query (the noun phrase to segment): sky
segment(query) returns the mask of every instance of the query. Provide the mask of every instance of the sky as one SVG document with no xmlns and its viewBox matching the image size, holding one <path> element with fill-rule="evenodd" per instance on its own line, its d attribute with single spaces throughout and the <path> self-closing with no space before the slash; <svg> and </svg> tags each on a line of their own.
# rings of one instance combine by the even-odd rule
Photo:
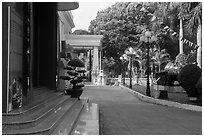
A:
<svg viewBox="0 0 204 137">
<path fill-rule="evenodd" d="M 74 18 L 73 19 L 75 26 L 76 27 L 71 30 L 74 32 L 74 30 L 79 29 L 88 30 L 88 28 L 92 19 L 93 21 L 96 17 L 98 11 L 101 11 L 107 8 L 112 6 L 115 2 L 109 2 L 105 1 L 107 2 L 79 2 L 79 8 L 71 11 L 73 15 Z"/>
</svg>

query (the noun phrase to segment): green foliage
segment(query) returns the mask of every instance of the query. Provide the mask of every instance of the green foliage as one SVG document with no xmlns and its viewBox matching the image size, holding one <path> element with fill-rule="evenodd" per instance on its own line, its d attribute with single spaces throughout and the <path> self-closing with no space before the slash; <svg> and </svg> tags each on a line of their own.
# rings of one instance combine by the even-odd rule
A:
<svg viewBox="0 0 204 137">
<path fill-rule="evenodd" d="M 187 3 L 188 5 L 188 9 L 185 14 L 186 14 L 186 28 L 187 29 L 189 34 L 192 34 L 196 32 L 198 26 L 202 24 L 202 3 L 200 2 L 191 2 Z"/>
<path fill-rule="evenodd" d="M 177 37 L 172 36 L 172 32 L 164 32 L 162 27 L 161 22 L 169 27 L 176 32 L 179 33 L 179 20 L 181 17 L 184 21 L 184 25 L 189 24 L 188 19 L 190 17 L 192 18 L 193 13 L 198 13 L 195 19 L 194 21 L 202 22 L 197 17 L 200 17 L 200 13 L 194 11 L 200 11 L 201 7 L 198 3 L 188 2 L 180 3 L 182 2 L 118 2 L 106 9 L 98 12 L 96 18 L 91 21 L 89 28 L 90 34 L 103 35 L 103 37 L 101 41 L 103 49 L 103 56 L 106 60 L 112 58 L 116 64 L 113 65 L 119 66 L 120 64 L 119 58 L 124 52 L 128 47 L 139 48 L 145 53 L 141 60 L 145 60 L 146 48 L 140 43 L 139 39 L 144 33 L 147 29 L 150 29 L 159 37 L 157 43 L 156 43 L 160 50 L 165 49 L 170 55 L 170 59 L 174 60 L 179 50 L 178 46 L 179 42 Z M 191 49 L 184 47 L 184 51 L 188 53 Z M 139 11 L 145 6 L 146 12 Z M 186 30 L 183 35 L 186 36 L 189 34 Z M 194 10 L 191 10 L 196 7 L 198 7 Z M 191 37 L 188 39 L 191 40 Z"/>
<path fill-rule="evenodd" d="M 88 31 L 80 29 L 76 30 L 71 34 L 82 35 L 90 35 L 90 33 Z"/>
<path fill-rule="evenodd" d="M 130 46 L 136 46 L 139 42 L 138 34 L 141 34 L 144 27 L 139 24 L 141 23 L 143 14 L 139 11 L 141 9 L 141 5 L 140 3 L 120 2 L 114 5 L 110 8 L 107 9 L 100 12 L 98 12 L 96 19 L 92 20 L 88 30 L 94 34 L 104 34 L 104 36 L 102 40 L 103 51 L 103 55 L 107 57 L 108 58 L 113 57 L 113 59 L 118 60 L 119 58 L 123 53 L 126 48 Z"/>
<path fill-rule="evenodd" d="M 189 97 L 199 97 L 200 94 L 199 94 L 197 90 L 196 85 L 201 76 L 202 71 L 201 70 L 197 65 L 193 64 L 189 64 L 189 65 L 184 66 L 181 70 L 178 76 L 178 80 L 181 86 L 184 88 L 187 93 Z"/>
<path fill-rule="evenodd" d="M 115 4 L 115 5 L 97 13 L 97 15 L 96 19 L 92 20 L 90 25 L 89 27 L 89 31 L 93 34 L 103 34 L 103 38 L 101 41 L 103 49 L 103 55 L 107 60 L 104 61 L 107 62 L 105 63 L 110 62 L 111 66 L 108 68 L 114 70 L 113 69 L 119 73 L 120 70 L 115 69 L 112 66 L 118 67 L 121 64 L 119 59 L 122 54 L 124 54 L 125 49 L 126 49 L 131 46 L 134 47 L 138 45 L 139 43 L 139 36 L 145 28 L 145 26 L 141 25 L 144 20 L 146 15 L 140 12 L 141 6 L 142 8 L 142 3 L 120 2 L 119 2 Z M 114 64 L 112 61 L 110 60 L 114 60 Z M 107 65 L 104 67 L 108 67 L 109 66 Z"/>
</svg>

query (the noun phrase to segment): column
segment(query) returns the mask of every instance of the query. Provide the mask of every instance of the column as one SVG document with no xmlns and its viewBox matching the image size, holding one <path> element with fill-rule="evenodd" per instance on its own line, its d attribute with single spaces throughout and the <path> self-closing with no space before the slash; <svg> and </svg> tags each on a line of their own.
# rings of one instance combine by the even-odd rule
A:
<svg viewBox="0 0 204 137">
<path fill-rule="evenodd" d="M 99 66 L 99 60 L 98 51 L 98 47 L 94 47 L 93 50 L 93 58 L 92 73 L 92 80 L 93 84 L 97 84 L 98 80 L 97 81 L 98 76 Z"/>
<path fill-rule="evenodd" d="M 179 54 L 182 54 L 183 52 L 183 40 L 182 42 L 183 34 L 183 28 L 182 19 L 180 19 L 180 27 L 179 40 Z"/>
<path fill-rule="evenodd" d="M 198 49 L 197 50 L 197 62 L 199 67 L 202 68 L 202 27 L 200 24 L 197 29 L 197 45 L 199 45 Z"/>
</svg>

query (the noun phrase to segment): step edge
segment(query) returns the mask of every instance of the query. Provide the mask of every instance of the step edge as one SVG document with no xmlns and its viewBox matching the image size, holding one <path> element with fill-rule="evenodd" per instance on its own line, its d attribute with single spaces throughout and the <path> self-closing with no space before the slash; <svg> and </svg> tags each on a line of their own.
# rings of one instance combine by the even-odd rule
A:
<svg viewBox="0 0 204 137">
<path fill-rule="evenodd" d="M 3 122 L 2 125 L 16 125 L 20 124 L 18 125 L 23 124 L 27 124 L 36 122 L 45 116 L 50 113 L 56 108 L 68 100 L 70 98 L 65 98 L 63 101 L 55 105 L 47 111 L 41 115 L 32 120 L 28 121 L 30 120 L 26 121 L 20 122 Z"/>
<path fill-rule="evenodd" d="M 40 104 L 37 104 L 32 107 L 25 110 L 21 112 L 17 113 L 2 113 L 2 116 L 13 116 L 20 115 L 32 110 L 33 109 L 34 109 L 39 106 L 43 104 L 44 104 L 43 100 Z M 46 100 L 50 100 L 54 98 L 58 98 L 58 97 L 63 95 L 63 93 L 60 94 L 56 96 L 54 96 Z"/>
<path fill-rule="evenodd" d="M 76 116 L 72 118 L 74 119 L 72 121 L 68 121 L 71 123 L 69 124 L 71 128 L 69 129 L 68 134 L 69 136 L 75 126 L 76 122 L 77 122 L 80 115 L 84 107 L 85 103 L 86 102 L 81 102 L 81 104 L 78 109 L 80 111 L 77 111 Z M 59 135 L 57 134 L 53 134 L 55 129 L 56 129 L 56 128 L 58 124 L 57 122 L 57 125 L 55 125 L 56 127 L 52 129 L 52 131 L 48 134 L 53 135 Z M 65 115 L 64 114 L 62 118 L 61 116 L 61 118 L 58 122 L 59 122 L 67 116 L 68 110 Z M 72 113 L 71 115 L 70 113 L 68 117 L 70 117 L 74 114 Z M 78 101 L 75 105 L 78 103 L 79 103 Z M 74 105 L 73 108 L 74 110 Z M 71 111 L 70 109 L 69 111 Z"/>
<path fill-rule="evenodd" d="M 74 101 L 74 102 L 67 111 L 63 114 L 62 115 L 62 116 L 55 121 L 50 127 L 43 129 L 32 132 L 28 132 L 20 133 L 21 132 L 15 133 L 7 133 L 4 135 L 26 135 L 37 134 L 47 132 L 48 132 L 58 120 L 59 122 L 61 118 L 65 116 L 64 115 L 70 111 L 77 102 L 77 100 Z"/>
<path fill-rule="evenodd" d="M 84 107 L 85 103 L 84 102 L 80 110 L 77 115 L 76 119 L 75 119 L 71 128 L 69 132 L 68 131 L 68 135 L 72 135 L 71 134 L 74 128 L 75 127 L 78 120 Z"/>
<path fill-rule="evenodd" d="M 98 131 L 97 129 L 97 134 L 95 134 L 94 135 L 99 135 L 100 131 L 100 126 L 98 125 L 100 125 L 99 121 L 100 123 L 99 118 L 100 120 L 99 116 L 100 118 L 99 111 L 99 105 L 95 103 L 86 102 L 87 105 L 91 105 L 90 104 L 93 106 L 94 104 L 96 107 L 96 111 L 97 119 L 88 119 L 90 118 L 86 119 L 81 119 L 79 118 L 78 120 L 95 121 L 96 122 L 96 126 L 94 127 L 97 127 Z M 74 132 L 77 128 L 77 124 L 78 126 L 77 122 L 76 125 L 71 133 L 71 135 L 84 135 L 82 134 L 74 134 Z M 82 116 L 85 114 L 82 112 L 81 115 Z M 87 134 L 85 135 L 89 135 L 89 134 Z M 87 128 L 86 126 L 85 129 Z M 93 134 L 90 134 L 91 135 L 93 135 Z M 83 109 L 85 109 L 84 107 Z"/>
</svg>

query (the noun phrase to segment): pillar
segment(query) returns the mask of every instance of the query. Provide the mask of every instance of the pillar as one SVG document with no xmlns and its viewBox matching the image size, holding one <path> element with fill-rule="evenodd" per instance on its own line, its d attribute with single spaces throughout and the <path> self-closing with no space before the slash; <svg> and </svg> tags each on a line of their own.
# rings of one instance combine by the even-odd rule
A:
<svg viewBox="0 0 204 137">
<path fill-rule="evenodd" d="M 99 60 L 98 51 L 98 47 L 94 47 L 93 50 L 93 58 L 92 73 L 92 82 L 93 84 L 97 84 L 98 73 L 99 69 Z"/>
<path fill-rule="evenodd" d="M 197 63 L 200 68 L 202 68 L 202 27 L 200 24 L 197 29 L 197 45 L 199 46 L 197 50 Z"/>
<path fill-rule="evenodd" d="M 183 35 L 183 28 L 182 19 L 180 19 L 180 26 L 179 39 L 179 54 L 182 54 L 183 52 L 183 40 L 182 42 Z"/>
</svg>

